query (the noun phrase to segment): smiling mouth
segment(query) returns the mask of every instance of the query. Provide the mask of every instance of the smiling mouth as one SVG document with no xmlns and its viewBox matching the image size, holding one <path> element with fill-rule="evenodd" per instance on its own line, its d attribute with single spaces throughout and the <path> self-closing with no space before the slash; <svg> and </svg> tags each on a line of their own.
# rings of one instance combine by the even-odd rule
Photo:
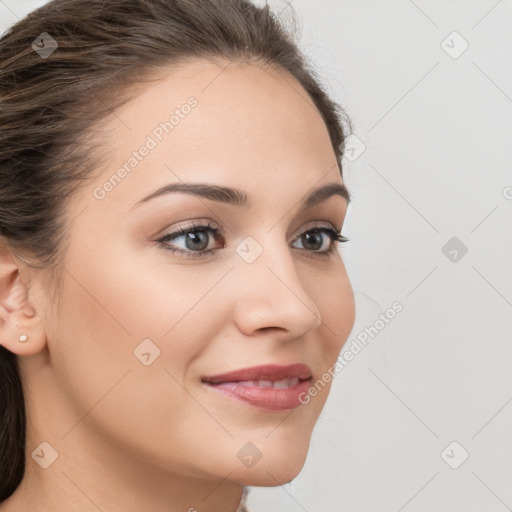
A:
<svg viewBox="0 0 512 512">
<path fill-rule="evenodd" d="M 203 379 L 202 384 L 218 393 L 222 397 L 246 404 L 253 408 L 257 408 L 261 410 L 278 412 L 297 408 L 304 404 L 303 399 L 308 392 L 312 381 L 312 377 L 302 379 L 296 376 L 277 379 L 263 378 L 247 380 L 241 380 L 239 376 L 237 380 L 221 380 L 217 378 L 212 380 L 220 380 L 219 382 L 209 382 Z"/>
</svg>

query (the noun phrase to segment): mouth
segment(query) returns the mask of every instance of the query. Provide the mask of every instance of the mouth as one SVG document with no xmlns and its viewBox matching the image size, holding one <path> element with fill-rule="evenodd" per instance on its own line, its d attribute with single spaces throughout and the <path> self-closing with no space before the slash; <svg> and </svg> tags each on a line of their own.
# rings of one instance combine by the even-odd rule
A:
<svg viewBox="0 0 512 512">
<path fill-rule="evenodd" d="M 228 373 L 202 378 L 201 381 L 208 387 L 220 393 L 225 397 L 243 401 L 251 406 L 266 410 L 279 411 L 296 408 L 303 404 L 301 397 L 306 394 L 312 380 L 312 372 L 308 365 L 301 364 L 295 364 L 286 366 L 272 365 L 267 365 L 237 370 Z"/>
<path fill-rule="evenodd" d="M 301 381 L 308 380 L 306 379 L 300 379 L 296 377 L 291 378 L 287 378 L 279 380 L 271 381 L 273 380 L 260 380 L 240 381 L 233 381 L 230 383 L 236 383 L 238 385 L 248 387 L 270 388 L 277 389 L 285 389 L 297 386 Z M 228 383 L 230 382 L 222 382 L 224 383 L 211 384 L 213 383 L 207 383 L 214 386 Z"/>
<path fill-rule="evenodd" d="M 276 382 L 293 379 L 306 380 L 312 378 L 312 372 L 310 367 L 305 364 L 298 363 L 296 364 L 285 365 L 269 364 L 235 370 L 227 373 L 206 377 L 202 377 L 202 381 L 212 384 L 217 384 L 223 382 L 243 382 L 241 381 L 251 382 L 255 381 L 260 382 Z"/>
</svg>

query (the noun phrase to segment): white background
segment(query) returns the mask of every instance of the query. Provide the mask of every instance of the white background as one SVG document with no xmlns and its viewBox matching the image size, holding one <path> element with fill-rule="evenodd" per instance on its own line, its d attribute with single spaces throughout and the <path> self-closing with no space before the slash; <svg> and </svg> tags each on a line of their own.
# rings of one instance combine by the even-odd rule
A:
<svg viewBox="0 0 512 512">
<path fill-rule="evenodd" d="M 512 509 L 512 198 L 512 155 L 512 3 L 508 0 L 292 0 L 291 5 L 300 17 L 299 38 L 334 99 L 346 109 L 354 124 L 354 133 L 366 148 L 353 162 L 345 158 L 344 177 L 353 198 L 343 233 L 351 239 L 342 249 L 356 298 L 357 322 L 344 349 L 397 300 L 404 308 L 335 377 L 331 393 L 314 432 L 307 461 L 300 475 L 290 483 L 276 488 L 251 488 L 248 501 L 250 512 L 376 512 L 471 511 L 500 512 Z M 45 2 L 0 0 L 0 31 Z M 289 19 L 287 2 L 278 0 L 268 2 L 286 23 Z M 457 465 L 465 451 L 469 457 L 456 470 L 447 464 Z M 457 246 L 442 249 L 455 236 Z"/>
</svg>

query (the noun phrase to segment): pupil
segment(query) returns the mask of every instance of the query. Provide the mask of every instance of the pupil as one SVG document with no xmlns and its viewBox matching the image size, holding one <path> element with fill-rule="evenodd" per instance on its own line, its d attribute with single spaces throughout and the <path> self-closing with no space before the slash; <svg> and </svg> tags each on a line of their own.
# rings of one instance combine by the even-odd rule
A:
<svg viewBox="0 0 512 512">
<path fill-rule="evenodd" d="M 208 238 L 205 231 L 198 231 L 194 232 L 191 232 L 187 234 L 186 241 L 186 245 L 188 249 L 204 250 L 208 245 Z M 199 243 L 201 246 L 201 240 L 203 243 L 203 247 L 198 247 L 193 244 Z M 192 242 L 192 246 L 188 243 L 189 241 Z M 203 236 L 199 236 L 200 233 Z"/>
</svg>

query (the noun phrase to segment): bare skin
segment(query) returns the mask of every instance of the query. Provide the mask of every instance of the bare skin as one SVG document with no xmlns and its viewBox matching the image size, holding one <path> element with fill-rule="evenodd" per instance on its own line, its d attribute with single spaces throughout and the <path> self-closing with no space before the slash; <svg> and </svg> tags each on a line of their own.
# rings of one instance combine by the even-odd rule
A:
<svg viewBox="0 0 512 512">
<path fill-rule="evenodd" d="M 319 225 L 341 231 L 347 208 L 347 199 L 335 193 L 308 210 L 299 211 L 300 201 L 314 188 L 330 183 L 343 184 L 326 126 L 304 90 L 289 74 L 257 65 L 197 61 L 165 72 L 162 79 L 148 86 L 109 119 L 103 142 L 109 147 L 109 163 L 93 182 L 79 188 L 66 209 L 71 237 L 64 256 L 65 275 L 58 305 L 52 304 L 43 281 L 45 271 L 28 268 L 2 245 L 0 260 L 0 343 L 19 357 L 27 407 L 27 471 L 15 494 L 0 505 L 3 512 L 70 512 L 122 512 L 236 511 L 244 485 L 277 486 L 295 479 L 305 463 L 312 431 L 328 396 L 331 382 L 306 404 L 291 410 L 270 411 L 224 396 L 201 383 L 201 377 L 262 364 L 308 363 L 315 382 L 334 364 L 353 326 L 355 313 L 353 293 L 340 251 L 327 252 L 333 241 L 324 233 L 321 250 L 306 248 L 302 234 Z M 183 193 L 169 193 L 135 205 L 163 185 L 182 182 L 211 184 L 242 189 L 251 202 L 244 207 Z M 193 96 L 198 102 L 119 183 L 110 188 L 103 186 L 169 115 Z M 221 238 L 204 231 L 210 255 L 197 257 L 171 252 L 163 246 L 194 253 L 183 236 L 158 245 L 155 241 L 178 228 L 208 222 L 221 231 Z M 58 458 L 44 470 L 31 455 L 45 441 L 58 453 Z M 242 463 L 236 453 L 250 441 L 263 455 L 251 468 Z M 147 338 L 161 353 L 147 366 L 133 351 Z M 249 252 L 262 248 L 261 254 L 249 264 L 235 249 L 250 236 Z M 29 342 L 17 342 L 21 333 L 29 334 Z M 98 187 L 109 190 L 99 199 Z"/>
</svg>

